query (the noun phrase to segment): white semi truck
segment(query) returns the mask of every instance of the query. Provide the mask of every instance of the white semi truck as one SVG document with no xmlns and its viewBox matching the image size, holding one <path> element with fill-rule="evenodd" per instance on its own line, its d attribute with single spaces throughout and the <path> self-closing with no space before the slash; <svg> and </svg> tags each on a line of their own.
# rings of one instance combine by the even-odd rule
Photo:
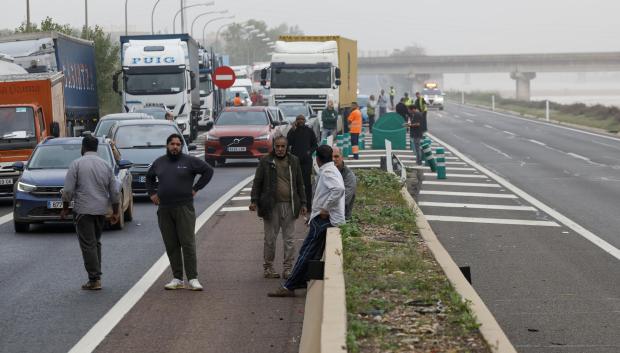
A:
<svg viewBox="0 0 620 353">
<path fill-rule="evenodd" d="M 171 34 L 169 35 L 151 35 L 121 36 L 121 57 L 122 69 L 114 78 L 114 88 L 118 92 L 117 76 L 122 72 L 123 78 L 122 99 L 124 110 L 128 112 L 149 104 L 162 104 L 173 113 L 176 122 L 186 139 L 190 141 L 194 140 L 197 135 L 198 121 L 201 114 L 201 106 L 199 90 L 199 64 L 198 43 L 187 34 Z"/>
</svg>

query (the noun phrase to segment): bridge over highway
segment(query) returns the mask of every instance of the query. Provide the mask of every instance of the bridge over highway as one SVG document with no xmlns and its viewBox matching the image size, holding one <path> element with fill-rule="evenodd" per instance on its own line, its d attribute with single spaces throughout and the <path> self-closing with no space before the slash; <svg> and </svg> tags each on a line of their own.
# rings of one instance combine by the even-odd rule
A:
<svg viewBox="0 0 620 353">
<path fill-rule="evenodd" d="M 600 52 L 596 53 L 567 53 L 533 54 L 479 55 L 433 56 L 397 56 L 375 57 L 358 57 L 358 74 L 375 75 L 381 74 L 406 76 L 412 79 L 412 86 L 414 90 L 422 85 L 424 81 L 433 78 L 441 79 L 443 74 L 464 73 L 509 73 L 511 78 L 516 81 L 516 95 L 519 100 L 530 100 L 530 81 L 535 78 L 537 72 L 609 72 L 620 71 L 620 52 Z"/>
</svg>

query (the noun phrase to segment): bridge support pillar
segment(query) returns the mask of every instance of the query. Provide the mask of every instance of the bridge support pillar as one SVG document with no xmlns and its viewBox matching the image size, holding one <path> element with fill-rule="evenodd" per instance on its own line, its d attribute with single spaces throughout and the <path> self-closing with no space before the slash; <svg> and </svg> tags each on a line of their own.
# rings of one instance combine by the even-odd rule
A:
<svg viewBox="0 0 620 353">
<path fill-rule="evenodd" d="M 530 99 L 530 81 L 536 77 L 536 72 L 512 72 L 510 75 L 511 78 L 516 81 L 516 97 L 518 100 L 529 101 Z"/>
</svg>

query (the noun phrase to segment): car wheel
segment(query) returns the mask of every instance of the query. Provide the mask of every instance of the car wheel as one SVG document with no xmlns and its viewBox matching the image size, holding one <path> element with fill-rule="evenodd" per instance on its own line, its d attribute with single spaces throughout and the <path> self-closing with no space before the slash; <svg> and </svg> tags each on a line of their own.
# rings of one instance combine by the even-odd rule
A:
<svg viewBox="0 0 620 353">
<path fill-rule="evenodd" d="M 131 197 L 130 200 L 129 205 L 123 215 L 125 221 L 127 222 L 131 222 L 133 219 L 133 205 L 134 207 L 133 197 Z"/>
<path fill-rule="evenodd" d="M 205 158 L 205 160 L 211 167 L 215 167 L 216 166 L 216 162 L 215 159 L 211 158 Z"/>
<path fill-rule="evenodd" d="M 112 229 L 117 230 L 121 230 L 124 228 L 125 218 L 124 220 L 123 210 L 123 205 L 122 202 L 119 206 L 119 221 L 115 224 L 110 224 Z M 123 197 L 122 194 L 121 197 Z"/>
<path fill-rule="evenodd" d="M 20 233 L 24 233 L 29 232 L 30 228 L 30 223 L 18 222 L 14 221 L 14 226 L 15 232 Z"/>
<path fill-rule="evenodd" d="M 218 157 L 217 162 L 220 166 L 224 166 L 226 163 L 226 159 L 224 158 L 219 158 Z"/>
</svg>

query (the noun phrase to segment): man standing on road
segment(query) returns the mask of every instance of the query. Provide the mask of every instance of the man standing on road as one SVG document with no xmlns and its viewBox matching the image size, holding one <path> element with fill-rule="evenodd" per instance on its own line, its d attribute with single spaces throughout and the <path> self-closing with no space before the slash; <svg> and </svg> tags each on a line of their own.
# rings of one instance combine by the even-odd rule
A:
<svg viewBox="0 0 620 353">
<path fill-rule="evenodd" d="M 404 122 L 407 122 L 408 120 L 408 111 L 407 107 L 404 102 L 405 102 L 405 98 L 401 98 L 400 102 L 396 105 L 396 113 L 398 113 L 403 118 Z"/>
<path fill-rule="evenodd" d="M 321 145 L 317 150 L 316 161 L 320 168 L 309 225 L 309 232 L 301 248 L 291 275 L 286 282 L 275 291 L 268 293 L 269 297 L 291 297 L 295 295 L 294 289 L 306 288 L 308 279 L 307 271 L 309 260 L 317 260 L 322 257 L 325 247 L 325 239 L 328 227 L 334 227 L 345 223 L 345 189 L 342 177 L 332 160 L 332 148 L 326 145 Z"/>
<path fill-rule="evenodd" d="M 197 268 L 195 234 L 195 225 L 196 219 L 193 200 L 197 192 L 206 186 L 213 176 L 213 170 L 204 160 L 182 153 L 184 141 L 180 135 L 172 134 L 166 140 L 166 155 L 155 160 L 149 169 L 146 176 L 146 186 L 151 200 L 158 208 L 157 213 L 159 226 L 174 277 L 171 282 L 165 285 L 165 289 L 171 290 L 185 288 L 183 277 L 184 267 L 188 282 L 188 289 L 201 291 L 203 288 L 197 278 Z M 194 182 L 196 175 L 200 175 L 199 181 Z"/>
<path fill-rule="evenodd" d="M 421 126 L 423 119 L 423 115 L 417 111 L 416 105 L 409 106 L 409 115 L 408 126 L 410 129 L 410 141 L 411 147 L 414 151 L 416 156 L 416 161 L 417 165 L 422 165 L 422 159 L 421 142 L 424 133 Z"/>
<path fill-rule="evenodd" d="M 377 101 L 375 100 L 375 96 L 371 94 L 367 103 L 367 112 L 368 120 L 369 132 L 372 133 L 372 128 L 375 122 L 375 116 L 377 105 Z"/>
<path fill-rule="evenodd" d="M 67 172 L 62 193 L 63 208 L 60 215 L 61 220 L 68 215 L 71 201 L 74 201 L 73 214 L 73 219 L 83 257 L 84 264 L 89 280 L 81 287 L 85 290 L 101 290 L 101 236 L 106 216 L 111 204 L 112 208 L 111 224 L 116 224 L 119 220 L 120 186 L 117 182 L 114 173 L 109 164 L 97 155 L 99 140 L 91 135 L 85 135 L 82 141 L 82 157 L 72 162 Z"/>
<path fill-rule="evenodd" d="M 428 131 L 427 124 L 427 111 L 428 109 L 427 104 L 425 100 L 420 94 L 420 92 L 416 92 L 416 99 L 414 104 L 416 107 L 417 111 L 421 113 L 422 115 L 423 121 L 422 119 L 421 127 L 423 132 L 427 132 Z"/>
<path fill-rule="evenodd" d="M 299 160 L 303 177 L 307 203 L 307 207 L 311 208 L 312 192 L 312 186 L 311 179 L 313 167 L 312 158 L 312 153 L 317 149 L 318 145 L 316 136 L 313 130 L 305 124 L 305 115 L 301 114 L 296 117 L 295 126 L 288 132 L 287 137 L 288 143 L 291 148 L 291 153 L 296 156 Z"/>
<path fill-rule="evenodd" d="M 390 98 L 390 105 L 393 110 L 394 108 L 394 100 L 396 93 L 396 91 L 394 87 L 392 86 L 390 86 L 389 96 Z"/>
<path fill-rule="evenodd" d="M 384 89 L 381 89 L 380 94 L 378 97 L 377 104 L 379 108 L 379 112 L 377 118 L 377 120 L 383 115 L 387 112 L 387 98 L 385 97 L 385 93 Z"/>
<path fill-rule="evenodd" d="M 322 125 L 321 140 L 325 139 L 336 131 L 337 125 L 338 113 L 334 107 L 334 102 L 330 99 L 325 109 L 323 110 L 321 115 Z"/>
<path fill-rule="evenodd" d="M 304 189 L 303 179 L 299 161 L 295 156 L 287 152 L 288 142 L 284 136 L 277 136 L 274 141 L 274 149 L 271 154 L 261 158 L 254 178 L 251 195 L 250 211 L 258 211 L 258 216 L 263 218 L 264 226 L 264 278 L 279 278 L 280 276 L 273 268 L 277 236 L 281 228 L 283 242 L 284 254 L 282 278 L 288 279 L 292 269 L 294 258 L 294 242 L 295 220 L 301 215 L 306 216 L 306 197 Z"/>
<path fill-rule="evenodd" d="M 332 155 L 334 164 L 340 172 L 343 179 L 344 184 L 345 188 L 345 219 L 347 220 L 351 219 L 353 206 L 355 200 L 356 188 L 357 180 L 355 174 L 345 165 L 343 157 L 341 151 L 338 147 L 332 147 L 333 151 Z"/>
<path fill-rule="evenodd" d="M 362 127 L 362 115 L 357 102 L 352 102 L 352 110 L 347 119 L 349 124 L 349 128 L 351 143 L 352 150 L 354 157 L 354 159 L 359 160 L 359 137 L 361 133 Z"/>
</svg>

